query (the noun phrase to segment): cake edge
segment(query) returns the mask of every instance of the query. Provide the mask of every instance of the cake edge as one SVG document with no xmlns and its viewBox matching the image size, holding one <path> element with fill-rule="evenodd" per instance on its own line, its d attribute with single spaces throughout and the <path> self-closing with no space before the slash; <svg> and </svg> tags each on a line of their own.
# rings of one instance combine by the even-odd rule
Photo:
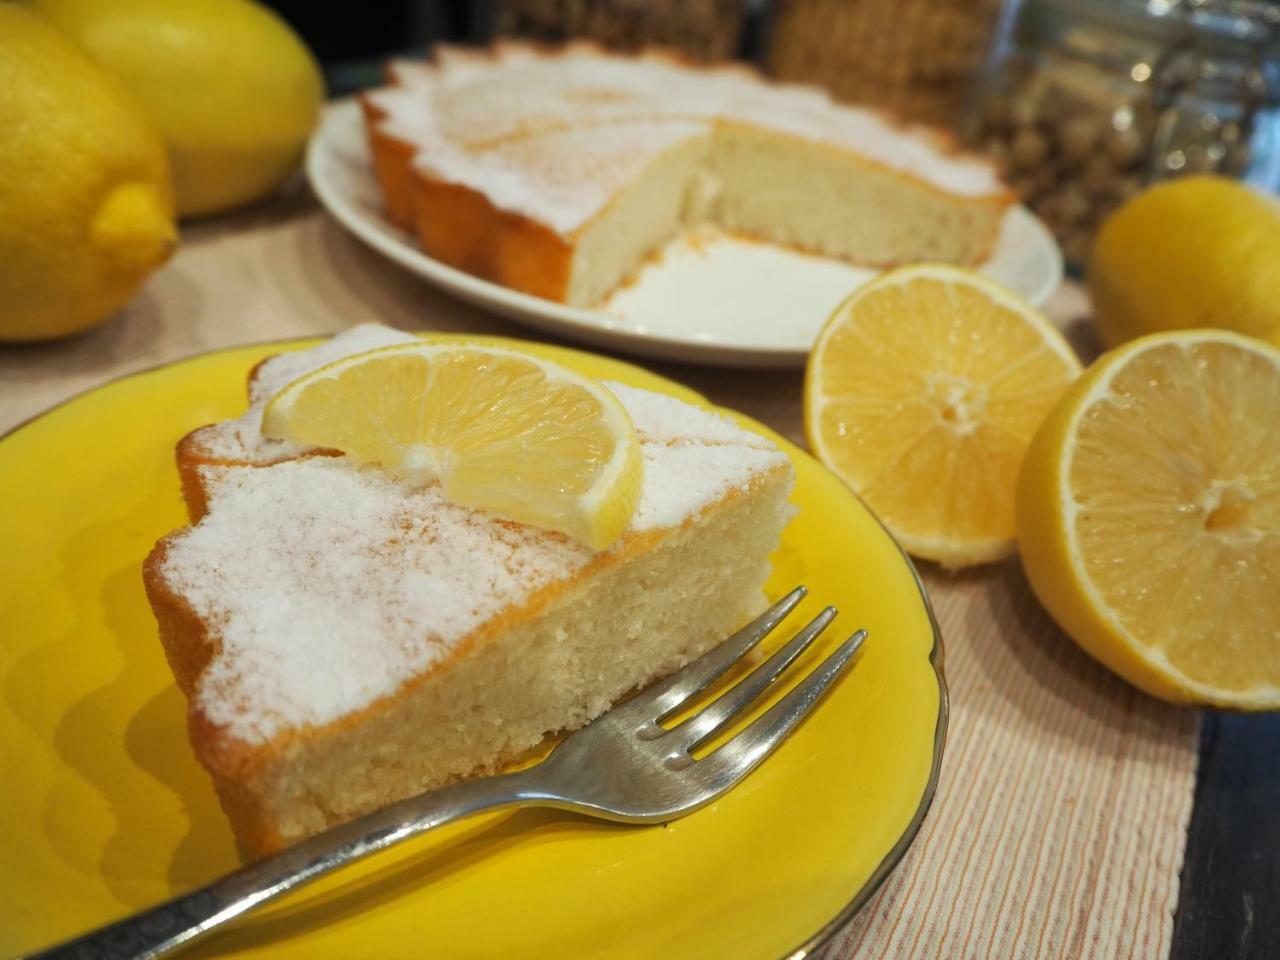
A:
<svg viewBox="0 0 1280 960">
<path fill-rule="evenodd" d="M 396 136 L 383 129 L 387 114 L 376 102 L 376 89 L 359 96 L 372 169 L 383 199 L 385 215 L 394 225 L 414 235 L 424 252 L 440 262 L 514 290 L 567 305 L 592 307 L 597 304 L 572 304 L 569 295 L 577 238 L 608 213 L 617 196 L 574 230 L 564 233 L 532 217 L 498 205 L 483 192 L 422 168 L 415 161 L 424 146 Z M 590 41 L 555 44 L 502 41 L 479 49 L 462 48 L 478 62 L 498 63 L 513 51 L 532 52 L 536 57 L 571 53 L 642 61 L 647 59 L 711 73 L 726 72 L 773 86 L 821 90 L 808 85 L 775 83 L 754 67 L 744 64 L 700 65 L 677 52 L 654 46 L 628 52 L 609 51 Z M 1017 201 L 1017 194 L 998 177 L 1000 190 L 971 196 L 952 192 L 921 177 L 853 150 L 845 152 L 867 167 L 964 209 L 995 214 L 980 243 L 958 264 L 973 267 L 987 259 L 998 243 L 1003 216 Z M 888 111 L 860 103 L 850 108 L 870 114 L 894 129 L 912 133 L 945 157 L 991 165 L 990 159 L 964 145 L 954 133 L 936 127 L 906 122 Z M 752 126 L 772 134 L 839 150 L 839 146 L 744 117 L 708 117 L 708 131 L 722 125 Z M 799 244 L 759 237 L 762 242 L 876 269 L 890 269 L 920 260 L 917 256 L 872 261 L 836 256 Z M 423 62 L 425 71 L 441 69 L 435 52 Z M 406 89 L 389 68 L 387 89 Z"/>
<path fill-rule="evenodd" d="M 166 551 L 190 527 L 179 528 L 156 543 L 143 563 L 143 586 L 157 621 L 165 658 L 187 701 L 188 736 L 197 759 L 212 778 L 219 801 L 244 849 L 253 857 L 272 852 L 299 838 L 284 838 L 253 785 L 262 771 L 309 737 L 323 737 L 349 729 L 390 710 L 443 671 L 482 649 L 487 642 L 515 626 L 533 621 L 553 607 L 556 601 L 605 569 L 617 567 L 660 546 L 670 536 L 780 482 L 789 490 L 794 486 L 794 467 L 788 458 L 685 519 L 680 525 L 629 535 L 619 550 L 599 554 L 586 566 L 500 611 L 459 640 L 447 655 L 401 683 L 395 691 L 326 724 L 289 728 L 260 743 L 247 742 L 209 718 L 196 697 L 201 678 L 222 648 L 216 630 L 196 613 L 180 592 L 171 588 L 162 572 Z M 452 779 L 449 783 L 499 769 L 528 751 L 513 750 Z M 658 674 L 641 683 L 641 687 L 666 674 Z"/>
</svg>

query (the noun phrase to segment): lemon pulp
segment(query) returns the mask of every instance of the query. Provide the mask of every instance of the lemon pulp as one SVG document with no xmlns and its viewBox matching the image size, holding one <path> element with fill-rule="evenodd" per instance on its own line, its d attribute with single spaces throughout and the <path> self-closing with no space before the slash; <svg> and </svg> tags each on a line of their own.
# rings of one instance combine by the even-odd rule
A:
<svg viewBox="0 0 1280 960">
<path fill-rule="evenodd" d="M 1113 622 L 1115 635 L 1102 642 L 1132 646 L 1191 695 L 1220 700 L 1237 694 L 1280 697 L 1280 434 L 1273 428 L 1280 416 L 1280 351 L 1244 346 L 1238 338 L 1213 335 L 1146 342 L 1084 397 L 1062 451 L 1067 550 L 1103 620 Z"/>
<path fill-rule="evenodd" d="M 510 351 L 464 346 L 409 344 L 372 351 L 331 364 L 287 386 L 270 401 L 264 415 L 263 433 L 311 446 L 338 449 L 361 464 L 374 464 L 411 483 L 439 482 L 446 497 L 459 504 L 490 511 L 520 522 L 563 532 L 599 550 L 620 537 L 635 510 L 640 494 L 641 466 L 638 440 L 627 412 L 603 385 L 547 361 Z"/>
<path fill-rule="evenodd" d="M 1041 420 L 1081 367 L 1067 344 L 1049 322 L 1008 292 L 972 272 L 950 267 L 928 265 L 891 271 L 858 291 L 837 309 L 820 336 L 810 360 L 806 381 L 805 420 L 811 445 L 823 461 L 851 485 L 913 554 L 955 566 L 995 559 L 1013 551 L 1013 491 L 1022 456 Z"/>
</svg>

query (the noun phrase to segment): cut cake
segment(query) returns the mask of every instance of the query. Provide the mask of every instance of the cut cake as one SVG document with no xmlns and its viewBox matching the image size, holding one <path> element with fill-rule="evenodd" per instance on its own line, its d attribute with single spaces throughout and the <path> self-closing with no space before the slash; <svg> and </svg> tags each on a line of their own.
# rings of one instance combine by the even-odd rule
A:
<svg viewBox="0 0 1280 960">
<path fill-rule="evenodd" d="M 362 97 L 373 163 L 389 219 L 414 232 L 430 256 L 510 287 L 569 304 L 587 306 L 603 301 L 654 249 L 689 225 L 710 220 L 734 232 L 865 265 L 884 267 L 925 260 L 974 265 L 991 250 L 1012 196 L 987 161 L 960 152 L 945 134 L 924 128 L 905 127 L 874 111 L 835 104 L 816 88 L 772 84 L 743 67 L 696 68 L 666 54 L 611 55 L 586 42 L 551 49 L 503 42 L 484 52 L 443 46 L 429 63 L 393 63 L 390 85 Z"/>
<path fill-rule="evenodd" d="M 191 741 L 245 850 L 258 856 L 408 795 L 499 767 L 539 744 L 548 733 L 582 726 L 630 691 L 677 668 L 719 641 L 761 609 L 769 556 L 792 509 L 787 502 L 793 474 L 788 458 L 768 440 L 706 410 L 624 384 L 609 385 L 630 413 L 642 443 L 644 478 L 640 504 L 624 538 L 599 554 L 566 538 L 448 503 L 434 487 L 410 490 L 377 470 L 357 468 L 336 452 L 294 449 L 258 435 L 264 403 L 284 383 L 342 356 L 413 338 L 385 328 L 365 324 L 311 350 L 277 356 L 259 365 L 250 378 L 250 409 L 243 417 L 194 431 L 178 445 L 178 463 L 193 524 L 159 541 L 145 564 L 145 581 L 169 663 L 188 700 Z"/>
</svg>

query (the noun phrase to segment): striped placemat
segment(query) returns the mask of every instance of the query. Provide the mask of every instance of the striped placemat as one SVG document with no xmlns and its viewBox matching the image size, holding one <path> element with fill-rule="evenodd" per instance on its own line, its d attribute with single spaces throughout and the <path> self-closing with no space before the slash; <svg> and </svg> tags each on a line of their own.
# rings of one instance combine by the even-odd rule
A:
<svg viewBox="0 0 1280 960">
<path fill-rule="evenodd" d="M 1006 958 L 1163 960 L 1169 953 L 1180 871 L 1195 784 L 1197 723 L 1193 712 L 1164 705 L 1126 685 L 1080 651 L 1038 606 L 1015 559 L 997 568 L 956 577 L 934 570 L 923 571 L 946 644 L 946 671 L 951 697 L 951 727 L 935 804 L 913 848 L 870 905 L 829 944 L 824 960 L 887 958 Z"/>
<path fill-rule="evenodd" d="M 922 571 L 943 630 L 952 713 L 949 739 L 936 801 L 910 854 L 859 916 L 824 949 L 826 960 L 853 958 L 1167 958 L 1195 777 L 1197 725 L 1193 713 L 1166 707 L 1124 685 L 1074 647 L 1037 606 L 1015 561 L 957 577 L 927 568 Z M 222 346 L 333 331 L 368 318 L 407 328 L 528 335 L 526 331 L 450 299 L 351 239 L 301 192 L 269 206 L 184 229 L 183 249 L 114 322 L 71 341 L 0 353 L 0 431 L 82 390 L 123 373 Z M 800 373 L 720 371 L 671 365 L 660 370 L 802 442 Z M 1061 317 L 1081 309 L 1080 291 L 1069 289 L 1049 309 Z"/>
</svg>

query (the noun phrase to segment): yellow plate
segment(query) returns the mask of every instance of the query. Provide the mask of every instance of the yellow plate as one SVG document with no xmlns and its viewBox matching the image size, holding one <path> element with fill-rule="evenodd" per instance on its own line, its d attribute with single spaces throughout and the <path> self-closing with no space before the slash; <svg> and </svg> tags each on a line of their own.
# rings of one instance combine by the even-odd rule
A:
<svg viewBox="0 0 1280 960">
<path fill-rule="evenodd" d="M 196 947 L 193 954 L 268 957 L 443 957 L 774 958 L 814 947 L 851 917 L 904 854 L 932 798 L 945 733 L 946 705 L 937 628 L 913 569 L 869 511 L 818 462 L 763 427 L 737 417 L 777 441 L 794 459 L 799 513 L 786 530 L 769 589 L 773 596 L 802 581 L 812 590 L 800 613 L 834 602 L 843 611 L 815 659 L 860 625 L 871 634 L 859 663 L 790 741 L 722 801 L 665 827 L 622 827 L 550 811 L 493 812 L 438 831 L 335 875 Z M 205 882 L 237 865 L 236 849 L 207 778 L 187 747 L 184 702 L 165 664 L 140 576 L 140 563 L 157 538 L 186 521 L 171 455 L 175 441 L 193 427 L 242 412 L 246 372 L 262 357 L 315 341 L 237 348 L 131 376 L 67 402 L 0 441 L 0 763 L 6 785 L 0 792 L 0 956 L 55 942 Z M 686 389 L 621 362 L 563 349 L 511 342 L 583 371 L 703 403 Z"/>
</svg>

